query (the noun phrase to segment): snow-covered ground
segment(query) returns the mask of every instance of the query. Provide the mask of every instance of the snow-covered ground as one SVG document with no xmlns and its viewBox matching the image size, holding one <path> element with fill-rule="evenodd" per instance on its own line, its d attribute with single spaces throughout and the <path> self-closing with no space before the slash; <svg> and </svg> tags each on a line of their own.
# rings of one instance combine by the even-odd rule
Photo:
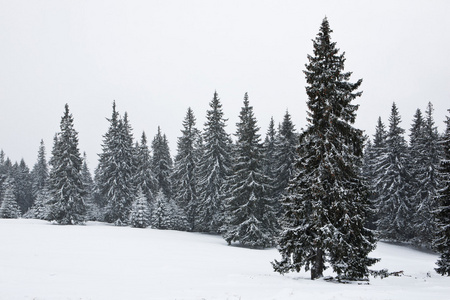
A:
<svg viewBox="0 0 450 300">
<path fill-rule="evenodd" d="M 406 247 L 380 243 L 372 256 L 383 258 L 373 269 L 387 268 L 391 271 L 403 271 L 405 276 L 370 280 L 370 285 L 340 284 L 322 280 L 310 281 L 308 273 L 293 273 L 284 276 L 273 272 L 270 262 L 279 257 L 276 249 L 254 250 L 227 245 L 223 238 L 204 234 L 110 226 L 102 223 L 89 222 L 86 226 L 61 226 L 38 220 L 10 220 L 0 219 L 0 299 L 67 299 L 77 300 L 98 299 L 249 299 L 310 299 L 314 300 L 331 299 L 402 299 L 439 300 L 450 299 L 450 278 L 437 275 L 434 270 L 437 255 L 420 252 Z"/>
</svg>

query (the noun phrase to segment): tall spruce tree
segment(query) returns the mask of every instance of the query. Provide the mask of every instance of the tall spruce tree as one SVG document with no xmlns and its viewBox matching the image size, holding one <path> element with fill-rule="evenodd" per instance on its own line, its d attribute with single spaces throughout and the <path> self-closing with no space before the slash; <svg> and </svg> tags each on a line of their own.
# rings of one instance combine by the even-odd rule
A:
<svg viewBox="0 0 450 300">
<path fill-rule="evenodd" d="M 85 220 L 86 206 L 85 208 L 84 198 L 86 194 L 85 188 L 83 184 L 81 171 L 82 165 L 82 161 L 78 146 L 78 134 L 75 130 L 73 124 L 73 118 L 69 111 L 69 107 L 66 103 L 64 114 L 61 120 L 60 127 L 60 131 L 56 136 L 51 158 L 50 161 L 51 168 L 49 176 L 49 187 L 52 198 L 49 203 L 51 206 L 50 219 L 60 224 L 71 225 L 83 223 Z"/>
<path fill-rule="evenodd" d="M 436 199 L 438 206 L 435 217 L 437 222 L 437 232 L 433 244 L 434 249 L 440 254 L 437 264 L 438 268 L 434 269 L 440 274 L 450 276 L 450 117 L 447 115 L 446 122 L 446 130 L 442 141 L 443 151 L 443 156 L 439 163 L 438 173 L 440 185 L 440 189 L 438 190 Z"/>
<path fill-rule="evenodd" d="M 189 106 L 183 123 L 182 136 L 178 138 L 177 149 L 177 154 L 175 158 L 172 179 L 174 195 L 174 199 L 180 207 L 182 207 L 185 211 L 188 219 L 190 232 L 196 229 L 198 198 L 197 186 L 198 178 L 198 168 L 201 157 L 199 155 L 197 147 L 200 136 L 199 130 L 195 127 L 196 121 L 194 114 L 191 108 Z"/>
<path fill-rule="evenodd" d="M 410 159 L 406 142 L 403 136 L 405 130 L 400 127 L 401 119 L 397 106 L 393 103 L 389 120 L 389 129 L 387 133 L 386 144 L 386 151 L 384 155 L 379 157 L 377 164 L 377 178 L 378 186 L 377 215 L 378 219 L 377 223 L 381 238 L 393 241 L 409 241 L 412 236 L 412 226 L 411 222 L 412 218 L 411 187 L 411 177 L 408 166 L 408 160 Z"/>
<path fill-rule="evenodd" d="M 152 161 L 152 169 L 155 175 L 156 180 L 158 185 L 157 190 L 161 190 L 168 199 L 171 199 L 172 195 L 172 188 L 171 175 L 173 166 L 173 162 L 170 153 L 168 142 L 165 134 L 162 134 L 159 125 L 158 127 L 158 131 L 152 142 L 152 150 L 153 154 Z"/>
<path fill-rule="evenodd" d="M 197 227 L 199 231 L 213 233 L 218 233 L 223 223 L 224 200 L 227 188 L 226 185 L 228 176 L 231 174 L 231 139 L 225 130 L 226 124 L 221 102 L 216 91 L 210 103 L 210 108 L 207 112 L 205 125 L 203 133 L 204 147 L 203 155 L 200 161 L 198 185 L 199 201 L 197 209 Z"/>
<path fill-rule="evenodd" d="M 26 212 L 33 204 L 34 200 L 32 182 L 32 178 L 30 174 L 30 170 L 23 159 L 21 159 L 19 164 L 15 164 L 13 174 L 15 180 L 17 201 L 22 214 Z"/>
<path fill-rule="evenodd" d="M 411 166 L 411 172 L 415 182 L 417 183 L 413 189 L 414 193 L 413 198 L 413 217 L 414 233 L 413 242 L 421 247 L 431 248 L 433 237 L 432 233 L 436 232 L 434 217 L 434 212 L 437 207 L 436 200 L 436 196 L 438 185 L 437 171 L 439 163 L 439 149 L 438 142 L 439 136 L 433 118 L 433 107 L 431 103 L 428 103 L 423 123 L 420 127 L 420 132 L 415 139 L 411 139 L 410 160 L 413 164 Z"/>
<path fill-rule="evenodd" d="M 233 242 L 238 242 L 243 245 L 253 248 L 263 248 L 271 246 L 275 243 L 275 237 L 278 232 L 278 224 L 275 216 L 274 201 L 269 197 L 271 190 L 268 179 L 263 172 L 263 153 L 262 145 L 252 106 L 250 106 L 247 93 L 244 95 L 244 105 L 241 110 L 236 135 L 237 139 L 235 149 L 234 175 L 231 176 L 230 193 L 230 197 L 227 201 L 225 209 L 224 238 L 230 245 Z"/>
<path fill-rule="evenodd" d="M 308 125 L 306 130 L 301 133 L 297 159 L 295 164 L 296 173 L 288 188 L 288 195 L 283 199 L 284 215 L 282 220 L 283 230 L 278 242 L 282 259 L 273 263 L 274 269 L 281 273 L 311 269 L 311 279 L 322 277 L 328 261 L 340 279 L 359 279 L 368 277 L 368 267 L 377 261 L 367 256 L 375 247 L 374 233 L 364 227 L 368 206 L 367 188 L 361 174 L 361 163 L 363 151 L 363 132 L 351 126 L 355 122 L 357 106 L 350 103 L 362 93 L 356 91 L 363 80 L 353 83 L 349 83 L 351 72 L 344 73 L 344 54 L 338 54 L 339 50 L 330 37 L 331 30 L 326 17 L 322 23 L 319 33 L 314 42 L 314 56 L 308 56 L 309 63 L 305 72 L 307 83 L 306 91 L 308 96 Z"/>
</svg>

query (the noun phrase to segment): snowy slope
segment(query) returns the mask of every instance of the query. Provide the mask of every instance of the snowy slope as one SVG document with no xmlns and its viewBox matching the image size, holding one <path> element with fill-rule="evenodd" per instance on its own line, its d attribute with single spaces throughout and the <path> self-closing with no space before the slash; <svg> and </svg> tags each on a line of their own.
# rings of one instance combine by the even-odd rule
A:
<svg viewBox="0 0 450 300">
<path fill-rule="evenodd" d="M 374 269 L 388 268 L 392 271 L 404 271 L 405 276 L 371 280 L 369 285 L 329 283 L 323 280 L 310 281 L 307 273 L 294 273 L 284 276 L 273 272 L 269 261 L 279 257 L 276 249 L 254 250 L 229 246 L 219 237 L 194 233 L 110 226 L 102 223 L 89 223 L 85 226 L 60 226 L 37 220 L 0 220 L 0 299 L 84 299 L 283 299 L 384 299 L 429 299 L 438 300 L 450 299 L 450 278 L 437 275 L 433 270 L 437 256 L 404 247 L 380 243 L 373 256 L 383 259 Z"/>
</svg>

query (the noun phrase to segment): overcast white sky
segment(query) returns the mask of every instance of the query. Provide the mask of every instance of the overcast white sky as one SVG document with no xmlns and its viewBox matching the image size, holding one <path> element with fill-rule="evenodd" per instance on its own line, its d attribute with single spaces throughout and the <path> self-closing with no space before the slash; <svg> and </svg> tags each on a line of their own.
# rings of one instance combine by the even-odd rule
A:
<svg viewBox="0 0 450 300">
<path fill-rule="evenodd" d="M 197 127 L 202 130 L 206 111 L 215 89 L 219 93 L 228 123 L 228 133 L 234 133 L 244 93 L 248 91 L 262 134 L 265 134 L 271 115 L 278 124 L 288 108 L 298 129 L 306 125 L 306 96 L 303 69 L 322 20 L 326 15 L 333 30 L 332 38 L 346 55 L 346 71 L 353 71 L 352 82 L 363 77 L 363 96 L 357 101 L 360 105 L 356 126 L 372 135 L 379 115 L 387 126 L 392 102 L 397 102 L 403 122 L 401 126 L 408 131 L 416 108 L 425 109 L 429 100 L 435 105 L 435 120 L 441 133 L 444 129 L 443 121 L 450 105 L 450 1 L 443 0 L 411 1 L 244 1 L 132 1 L 44 1 L 0 0 L 0 147 L 14 161 L 24 158 L 30 168 L 35 163 L 40 140 L 44 139 L 48 154 L 51 150 L 53 136 L 58 130 L 65 103 L 69 104 L 79 136 L 81 151 L 86 151 L 92 170 L 96 163 L 103 135 L 107 129 L 113 99 L 121 113 L 127 111 L 136 138 L 145 130 L 151 142 L 159 125 L 169 138 L 171 150 L 175 153 L 176 143 L 187 108 L 191 105 L 197 118 Z"/>
</svg>

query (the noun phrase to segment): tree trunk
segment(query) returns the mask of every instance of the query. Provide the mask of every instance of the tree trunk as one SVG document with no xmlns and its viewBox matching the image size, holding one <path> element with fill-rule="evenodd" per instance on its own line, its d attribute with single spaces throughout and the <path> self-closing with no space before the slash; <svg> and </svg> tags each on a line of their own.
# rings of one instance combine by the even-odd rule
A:
<svg viewBox="0 0 450 300">
<path fill-rule="evenodd" d="M 323 277 L 324 264 L 323 255 L 323 250 L 321 249 L 317 249 L 315 259 L 311 268 L 311 280 L 313 280 Z"/>
</svg>

